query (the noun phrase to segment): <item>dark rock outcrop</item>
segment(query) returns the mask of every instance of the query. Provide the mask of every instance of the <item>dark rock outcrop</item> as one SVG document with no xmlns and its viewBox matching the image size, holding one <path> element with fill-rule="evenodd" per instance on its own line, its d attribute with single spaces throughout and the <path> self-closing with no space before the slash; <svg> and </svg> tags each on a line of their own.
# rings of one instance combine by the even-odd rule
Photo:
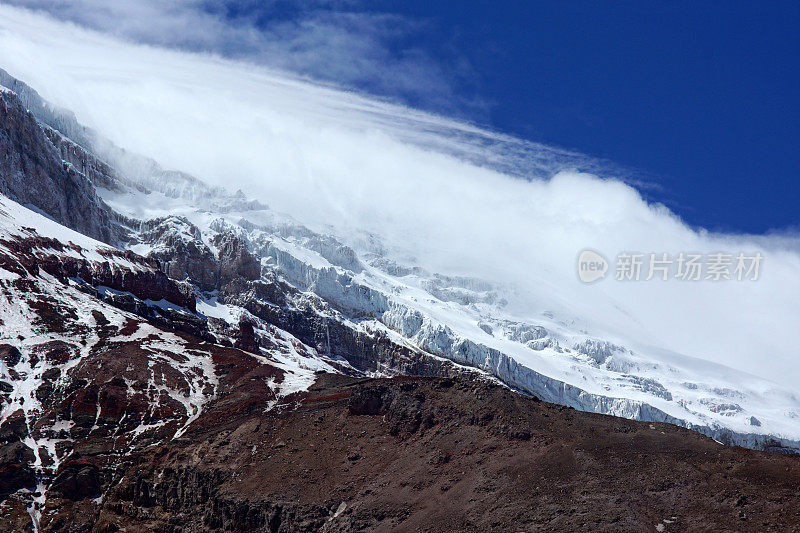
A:
<svg viewBox="0 0 800 533">
<path fill-rule="evenodd" d="M 340 369 L 346 373 L 353 371 L 372 372 L 389 368 L 400 374 L 435 377 L 447 377 L 458 376 L 467 380 L 481 380 L 483 375 L 441 358 L 436 358 L 418 349 L 395 342 L 381 331 L 367 331 L 351 327 L 343 320 L 336 319 L 336 312 L 328 307 L 325 302 L 306 295 L 301 295 L 298 290 L 279 279 L 272 272 L 266 271 L 260 281 L 249 281 L 240 277 L 223 286 L 218 296 L 221 302 L 242 307 L 255 316 L 290 333 L 301 341 L 334 360 L 346 360 L 350 367 Z M 318 313 L 314 309 L 325 309 L 328 316 Z"/>
<path fill-rule="evenodd" d="M 94 497 L 101 494 L 101 477 L 99 469 L 94 465 L 90 463 L 75 461 L 70 461 L 61 466 L 50 488 L 51 492 L 72 500 L 79 500 Z"/>
<path fill-rule="evenodd" d="M 155 261 L 146 259 L 129 251 L 124 252 L 109 248 L 101 251 L 110 260 L 102 262 L 91 261 L 67 255 L 63 252 L 69 251 L 80 252 L 83 248 L 74 244 L 65 245 L 54 239 L 39 236 L 32 230 L 28 230 L 29 236 L 0 241 L 4 247 L 10 250 L 11 255 L 0 253 L 0 267 L 21 275 L 38 276 L 40 269 L 64 282 L 71 278 L 79 278 L 92 287 L 104 286 L 118 291 L 129 292 L 143 300 L 166 300 L 191 311 L 195 310 L 196 300 L 192 289 L 169 279 L 158 267 Z M 114 264 L 114 259 L 133 267 L 124 267 Z"/>
<path fill-rule="evenodd" d="M 18 410 L 7 418 L 0 427 L 0 498 L 24 488 L 33 488 L 36 484 L 35 473 L 31 465 L 35 459 L 29 447 L 21 442 L 29 432 L 23 411 Z"/>
<path fill-rule="evenodd" d="M 10 463 L 12 464 L 4 464 L 0 465 L 0 499 L 21 489 L 34 489 L 36 485 L 36 478 L 33 469 L 25 465 Z"/>
<path fill-rule="evenodd" d="M 253 324 L 247 320 L 242 320 L 239 324 L 239 329 L 236 341 L 235 340 L 234 347 L 236 348 L 253 353 L 259 353 L 259 343 L 254 331 Z"/>
<path fill-rule="evenodd" d="M 215 236 L 213 243 L 218 248 L 219 266 L 219 281 L 220 285 L 224 285 L 237 277 L 241 277 L 247 280 L 255 280 L 259 278 L 261 274 L 260 263 L 247 249 L 246 243 L 242 239 L 230 232 L 226 232 Z"/>
<path fill-rule="evenodd" d="M 13 367 L 20 361 L 21 355 L 18 349 L 12 345 L 6 344 L 0 344 L 0 359 L 9 367 Z"/>
<path fill-rule="evenodd" d="M 177 280 L 185 280 L 195 284 L 203 290 L 212 290 L 216 288 L 219 278 L 217 261 L 213 253 L 202 240 L 199 229 L 183 217 L 171 216 L 147 221 L 142 224 L 144 230 L 141 234 L 141 240 L 152 247 L 149 257 L 157 260 L 161 270 L 171 278 Z"/>
<path fill-rule="evenodd" d="M 260 261 L 254 257 L 248 249 L 245 241 L 229 230 L 216 234 L 212 240 L 212 244 L 217 250 L 217 255 L 203 242 L 200 230 L 184 217 L 169 216 L 142 222 L 141 227 L 140 241 L 152 246 L 148 256 L 158 262 L 162 271 L 174 280 L 185 280 L 198 286 L 201 290 L 208 291 L 215 290 L 239 278 L 247 280 L 257 280 L 261 274 Z"/>
<path fill-rule="evenodd" d="M 24 439 L 28 432 L 27 425 L 23 410 L 18 410 L 9 415 L 0 427 L 0 443 L 16 442 Z"/>
</svg>

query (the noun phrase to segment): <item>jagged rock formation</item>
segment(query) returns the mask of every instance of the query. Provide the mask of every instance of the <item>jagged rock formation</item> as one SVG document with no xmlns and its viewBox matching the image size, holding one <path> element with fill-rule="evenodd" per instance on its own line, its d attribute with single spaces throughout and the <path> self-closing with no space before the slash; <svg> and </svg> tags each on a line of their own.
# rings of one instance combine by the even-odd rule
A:
<svg viewBox="0 0 800 533">
<path fill-rule="evenodd" d="M 175 282 L 159 270 L 156 262 L 137 255 L 129 251 L 122 252 L 111 248 L 97 250 L 103 261 L 93 261 L 84 257 L 84 249 L 79 245 L 72 243 L 66 246 L 58 240 L 39 236 L 32 228 L 25 230 L 26 236 L 14 236 L 9 239 L 0 239 L 4 254 L 0 254 L 0 268 L 21 277 L 38 275 L 41 270 L 63 282 L 76 278 L 92 288 L 100 286 L 116 291 L 127 292 L 141 300 L 165 300 L 193 312 L 195 308 L 195 296 L 191 288 Z M 118 268 L 121 262 L 126 268 Z M 76 257 L 65 252 L 81 256 Z"/>
<path fill-rule="evenodd" d="M 148 245 L 149 251 L 148 256 L 158 261 L 163 271 L 172 279 L 186 280 L 196 285 L 202 290 L 212 290 L 218 286 L 219 280 L 219 269 L 216 257 L 210 249 L 202 240 L 199 229 L 183 217 L 170 216 L 143 222 L 140 237 L 141 242 Z"/>
<path fill-rule="evenodd" d="M 70 164 L 63 161 L 59 152 L 48 138 L 33 116 L 22 104 L 15 94 L 4 90 L 0 95 L 0 182 L 0 193 L 22 204 L 35 206 L 50 217 L 79 232 L 105 242 L 115 242 L 117 236 L 112 226 L 109 215 L 101 205 L 92 185 Z"/>
<path fill-rule="evenodd" d="M 248 251 L 245 241 L 231 232 L 224 232 L 216 235 L 212 241 L 218 251 L 219 265 L 219 284 L 224 285 L 240 277 L 249 280 L 258 280 L 261 276 L 260 262 Z"/>
</svg>

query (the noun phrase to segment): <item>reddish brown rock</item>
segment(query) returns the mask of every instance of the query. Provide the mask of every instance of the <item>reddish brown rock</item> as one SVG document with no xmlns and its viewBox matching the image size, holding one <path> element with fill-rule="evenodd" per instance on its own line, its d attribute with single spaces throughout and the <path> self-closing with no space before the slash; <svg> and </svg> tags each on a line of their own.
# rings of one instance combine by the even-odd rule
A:
<svg viewBox="0 0 800 533">
<path fill-rule="evenodd" d="M 239 276 L 247 280 L 255 280 L 260 278 L 260 262 L 247 250 L 246 243 L 240 238 L 230 232 L 226 232 L 217 235 L 214 239 L 214 245 L 218 248 L 219 272 L 219 284 L 224 285 Z"/>
<path fill-rule="evenodd" d="M 2 361 L 9 367 L 14 367 L 20 360 L 21 354 L 17 348 L 11 345 L 7 344 L 0 344 L 0 361 Z"/>
<path fill-rule="evenodd" d="M 0 254 L 0 266 L 13 265 L 13 271 L 21 275 L 39 276 L 39 269 L 64 282 L 71 278 L 79 278 L 92 287 L 104 286 L 122 292 L 128 292 L 142 300 L 165 300 L 194 312 L 196 301 L 193 290 L 171 279 L 158 268 L 158 263 L 151 259 L 146 259 L 129 251 L 104 250 L 103 253 L 110 261 L 98 262 L 64 255 L 65 246 L 59 241 L 37 235 L 30 229 L 31 236 L 0 240 L 0 244 L 9 249 L 13 255 Z M 70 245 L 75 251 L 81 252 L 80 246 Z M 114 260 L 120 260 L 119 264 Z M 132 268 L 126 267 L 131 264 Z"/>
<path fill-rule="evenodd" d="M 13 414 L 12 412 L 0 426 L 0 442 L 13 442 L 23 440 L 28 433 L 27 424 L 24 413 L 22 409 L 18 409 Z"/>
</svg>

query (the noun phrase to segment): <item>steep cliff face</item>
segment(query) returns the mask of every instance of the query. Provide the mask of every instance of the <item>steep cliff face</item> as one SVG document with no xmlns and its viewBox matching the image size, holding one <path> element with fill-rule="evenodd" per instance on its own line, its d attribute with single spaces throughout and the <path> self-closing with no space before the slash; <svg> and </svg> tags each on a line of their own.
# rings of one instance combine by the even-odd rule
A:
<svg viewBox="0 0 800 533">
<path fill-rule="evenodd" d="M 108 213 L 102 206 L 91 184 L 73 165 L 62 160 L 61 155 L 32 115 L 15 94 L 4 89 L 0 94 L 0 193 L 22 204 L 33 206 L 48 216 L 73 229 L 104 242 L 116 242 L 118 238 Z"/>
<path fill-rule="evenodd" d="M 15 78 L 0 67 L 0 86 L 4 87 L 15 93 L 23 106 L 34 113 L 38 121 L 59 132 L 76 143 L 86 148 L 90 148 L 97 142 L 97 136 L 94 131 L 81 125 L 77 120 L 73 112 L 54 106 L 42 98 L 37 91 L 22 81 Z"/>
<path fill-rule="evenodd" d="M 160 264 L 163 271 L 172 279 L 186 280 L 196 285 L 202 290 L 212 290 L 217 287 L 219 278 L 219 269 L 216 256 L 203 241 L 198 228 L 182 217 L 168 216 L 144 222 L 141 226 L 142 230 L 139 237 L 140 243 L 136 248 L 155 260 Z"/>
</svg>

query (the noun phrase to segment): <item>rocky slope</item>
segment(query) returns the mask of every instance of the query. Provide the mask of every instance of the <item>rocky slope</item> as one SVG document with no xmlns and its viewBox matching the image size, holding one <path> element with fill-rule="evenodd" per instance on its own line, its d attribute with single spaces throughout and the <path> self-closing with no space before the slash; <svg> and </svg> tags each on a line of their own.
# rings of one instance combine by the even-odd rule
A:
<svg viewBox="0 0 800 533">
<path fill-rule="evenodd" d="M 72 228 L 92 237 L 108 242 L 116 241 L 107 210 L 102 207 L 93 187 L 70 163 L 62 160 L 61 155 L 47 137 L 44 130 L 16 97 L 8 92 L 0 98 L 0 176 L 0 193 L 23 204 L 34 206 L 49 216 Z"/>
<path fill-rule="evenodd" d="M 637 423 L 600 415 L 591 415 L 522 397 L 496 385 L 427 378 L 360 380 L 323 374 L 299 399 L 299 406 L 292 411 L 242 414 L 227 423 L 208 410 L 208 420 L 186 435 L 194 442 L 153 448 L 108 496 L 96 522 L 108 528 L 137 521 L 147 529 L 167 531 L 220 529 L 278 531 L 416 530 L 421 531 L 576 531 L 590 529 L 604 531 L 746 531 L 788 531 L 800 529 L 799 461 L 791 458 L 720 446 L 706 437 L 666 424 Z M 194 518 L 188 527 L 184 517 Z"/>
<path fill-rule="evenodd" d="M 246 403 L 227 391 L 227 374 L 244 380 L 243 387 L 259 389 L 263 409 L 313 382 L 314 371 L 334 369 L 287 333 L 274 328 L 260 332 L 258 341 L 247 322 L 236 328 L 220 326 L 213 335 L 207 320 L 196 315 L 196 301 L 192 286 L 169 279 L 151 259 L 118 250 L 70 230 L 6 198 L 0 197 L 0 407 L 0 494 L 5 514 L 15 501 L 28 515 L 27 529 L 39 526 L 51 498 L 85 499 L 97 497 L 109 474 L 139 450 L 165 440 L 179 438 L 210 402 L 218 399 L 233 409 L 244 408 Z"/>
</svg>

